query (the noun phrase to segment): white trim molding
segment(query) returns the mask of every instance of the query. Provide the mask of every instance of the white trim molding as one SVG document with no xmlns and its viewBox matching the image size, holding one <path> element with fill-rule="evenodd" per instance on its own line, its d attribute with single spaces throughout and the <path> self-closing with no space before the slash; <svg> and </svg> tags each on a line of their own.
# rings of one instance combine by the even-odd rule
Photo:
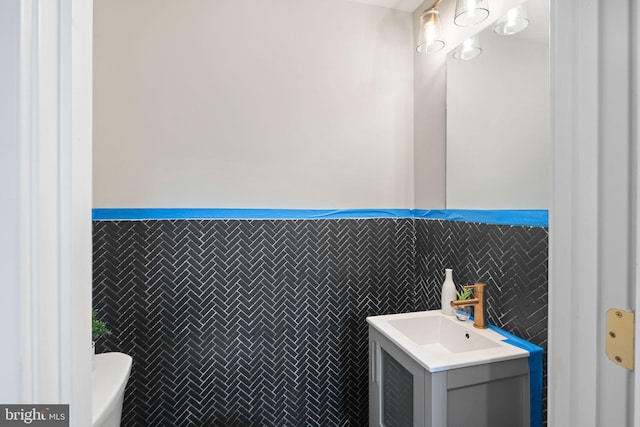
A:
<svg viewBox="0 0 640 427">
<path fill-rule="evenodd" d="M 91 282 L 91 215 L 92 7 L 92 0 L 20 0 L 21 14 L 20 44 L 19 147 L 20 158 L 19 189 L 19 225 L 22 359 L 22 403 L 69 403 L 71 425 L 81 427 L 91 425 L 91 351 L 90 340 Z"/>
<path fill-rule="evenodd" d="M 0 322 L 3 326 L 2 341 L 2 350 L 0 354 L 0 377 L 3 381 L 0 385 L 0 402 L 18 403 L 22 397 L 20 317 L 20 302 L 19 239 L 19 207 L 17 201 L 19 197 L 19 149 L 18 145 L 19 135 L 19 79 L 20 0 L 7 0 L 0 2 L 0 76 L 0 207 L 0 262 L 0 275 L 2 282 L 2 298 L 0 298 Z"/>
<path fill-rule="evenodd" d="M 639 64 L 640 56 L 640 30 L 637 25 L 640 21 L 640 7 L 637 2 L 632 2 L 631 16 L 635 24 L 631 26 L 631 37 L 633 54 L 632 59 L 631 99 L 632 119 L 631 133 L 632 143 L 632 159 L 635 159 L 635 166 L 633 170 L 635 186 L 635 228 L 632 232 L 636 242 L 633 247 L 635 263 L 633 270 L 633 279 L 635 283 L 633 290 L 633 296 L 635 304 L 635 327 L 636 335 L 634 367 L 640 370 L 640 346 L 638 340 L 638 331 L 640 331 L 640 316 L 638 312 L 640 305 L 640 291 L 639 287 L 640 279 L 640 200 L 637 193 L 640 186 L 640 174 L 638 170 L 640 163 L 640 135 L 639 131 L 640 117 L 640 68 Z M 634 403 L 633 426 L 640 426 L 640 375 L 634 375 L 633 390 Z"/>
<path fill-rule="evenodd" d="M 629 0 L 551 0 L 552 123 L 553 193 L 550 214 L 549 366 L 548 377 L 549 406 L 548 419 L 550 426 L 624 426 L 633 423 L 633 374 L 609 361 L 605 354 L 606 312 L 608 308 L 634 309 L 633 293 L 634 235 L 636 218 L 635 201 L 637 190 L 635 179 L 634 143 L 631 137 L 631 94 L 635 87 L 631 80 L 633 50 L 630 35 L 635 21 Z"/>
</svg>

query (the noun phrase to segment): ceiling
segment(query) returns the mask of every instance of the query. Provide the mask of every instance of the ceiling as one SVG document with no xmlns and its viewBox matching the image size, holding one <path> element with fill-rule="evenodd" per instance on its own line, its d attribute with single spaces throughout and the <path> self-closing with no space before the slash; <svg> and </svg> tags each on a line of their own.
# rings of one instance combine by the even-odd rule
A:
<svg viewBox="0 0 640 427">
<path fill-rule="evenodd" d="M 349 0 L 356 2 L 376 6 L 384 7 L 388 8 L 395 9 L 407 12 L 412 12 L 421 4 L 423 0 Z"/>
</svg>

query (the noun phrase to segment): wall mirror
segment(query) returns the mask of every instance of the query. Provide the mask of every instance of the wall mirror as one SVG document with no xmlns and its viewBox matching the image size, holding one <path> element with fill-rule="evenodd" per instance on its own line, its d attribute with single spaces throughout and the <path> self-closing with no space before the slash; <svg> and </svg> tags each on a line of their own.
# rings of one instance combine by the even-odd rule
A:
<svg viewBox="0 0 640 427">
<path fill-rule="evenodd" d="M 525 29 L 513 35 L 497 35 L 493 23 L 477 34 L 481 53 L 472 59 L 462 60 L 454 58 L 456 48 L 447 54 L 446 209 L 548 209 L 550 196 L 550 77 L 549 50 L 549 0 L 529 0 L 523 3 L 529 23 Z"/>
</svg>

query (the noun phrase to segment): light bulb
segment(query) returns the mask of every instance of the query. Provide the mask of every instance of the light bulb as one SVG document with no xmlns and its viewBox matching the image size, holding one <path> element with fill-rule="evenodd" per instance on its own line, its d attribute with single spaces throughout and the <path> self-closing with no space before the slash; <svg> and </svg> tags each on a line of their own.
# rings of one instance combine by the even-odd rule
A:
<svg viewBox="0 0 640 427">
<path fill-rule="evenodd" d="M 424 34 L 427 47 L 429 47 L 433 46 L 434 42 L 436 42 L 436 27 L 433 21 L 430 21 L 425 24 Z"/>
<path fill-rule="evenodd" d="M 459 60 L 469 60 L 474 58 L 478 56 L 482 51 L 480 45 L 479 36 L 475 35 L 467 39 L 453 51 L 453 58 Z"/>
<path fill-rule="evenodd" d="M 494 27 L 494 32 L 500 35 L 513 35 L 525 29 L 529 23 L 526 10 L 522 5 L 520 5 L 511 9 L 502 17 L 497 21 Z"/>
<path fill-rule="evenodd" d="M 456 25 L 465 27 L 475 25 L 485 20 L 489 15 L 489 11 L 488 0 L 457 0 L 454 18 L 454 22 Z"/>
<path fill-rule="evenodd" d="M 424 53 L 428 54 L 438 52 L 444 47 L 444 43 L 438 10 L 431 9 L 424 12 L 421 17 L 421 21 L 423 29 L 421 34 L 419 43 L 416 49 L 419 53 Z"/>
</svg>

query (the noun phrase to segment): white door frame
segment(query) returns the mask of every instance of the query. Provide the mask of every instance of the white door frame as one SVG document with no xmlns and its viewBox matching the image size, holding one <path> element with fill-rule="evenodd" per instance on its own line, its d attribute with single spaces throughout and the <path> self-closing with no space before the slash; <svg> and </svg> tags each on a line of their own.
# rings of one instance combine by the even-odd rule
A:
<svg viewBox="0 0 640 427">
<path fill-rule="evenodd" d="M 632 133 L 632 94 L 636 89 L 631 77 L 637 46 L 630 36 L 633 7 L 630 0 L 552 0 L 552 147 L 553 193 L 550 214 L 550 245 L 548 418 L 550 426 L 630 426 L 635 419 L 633 388 L 635 379 L 633 374 L 609 361 L 605 354 L 606 312 L 608 308 L 634 309 L 636 224 L 637 184 L 636 180 L 635 145 Z"/>
<path fill-rule="evenodd" d="M 636 316 L 635 330 L 640 332 L 640 317 L 637 312 L 637 308 L 640 307 L 640 293 L 637 288 L 640 281 L 640 198 L 637 193 L 640 188 L 640 174 L 638 170 L 640 163 L 640 140 L 639 136 L 640 110 L 640 94 L 639 90 L 640 82 L 640 29 L 636 28 L 640 21 L 640 8 L 636 2 L 632 6 L 631 10 L 635 25 L 631 34 L 631 49 L 633 53 L 631 70 L 632 82 L 631 114 L 632 120 L 631 131 L 632 147 L 632 156 L 635 160 L 634 181 L 636 198 L 634 206 L 635 212 L 635 229 L 632 233 L 635 237 L 634 252 L 634 268 L 632 268 L 632 277 L 635 283 L 631 290 Z M 633 375 L 633 394 L 634 426 L 640 426 L 640 375 Z M 638 336 L 636 332 L 635 358 L 634 365 L 636 369 L 640 368 L 640 352 L 638 348 Z"/>
<path fill-rule="evenodd" d="M 17 47 L 18 57 L 13 57 L 20 72 L 16 99 L 0 99 L 0 108 L 12 103 L 18 112 L 17 132 L 1 134 L 15 136 L 4 141 L 2 154 L 17 152 L 18 166 L 13 180 L 2 184 L 13 189 L 16 198 L 3 199 L 5 209 L 18 213 L 17 232 L 11 235 L 17 250 L 17 273 L 5 284 L 13 293 L 21 296 L 11 309 L 17 325 L 3 332 L 10 341 L 22 343 L 16 349 L 3 348 L 3 352 L 15 352 L 21 361 L 20 374 L 12 377 L 10 383 L 3 383 L 3 395 L 13 403 L 34 404 L 69 403 L 71 426 L 84 427 L 91 425 L 91 349 L 90 345 L 91 269 L 92 69 L 92 0 L 5 0 L 16 6 L 19 34 L 6 34 Z"/>
</svg>

